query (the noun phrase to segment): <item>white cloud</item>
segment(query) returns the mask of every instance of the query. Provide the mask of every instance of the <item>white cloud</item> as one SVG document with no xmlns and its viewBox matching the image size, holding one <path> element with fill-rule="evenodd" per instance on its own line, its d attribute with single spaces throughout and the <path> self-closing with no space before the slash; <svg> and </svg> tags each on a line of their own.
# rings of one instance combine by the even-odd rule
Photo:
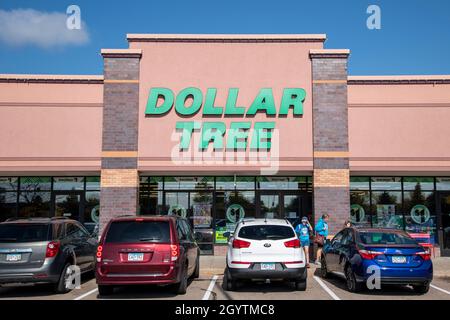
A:
<svg viewBox="0 0 450 320">
<path fill-rule="evenodd" d="M 45 48 L 56 47 L 60 47 L 70 45 L 81 45 L 89 42 L 89 34 L 84 23 L 81 24 L 81 29 L 77 30 L 71 30 L 67 28 L 66 21 L 68 17 L 65 13 L 55 12 L 49 12 L 39 11 L 32 9 L 16 9 L 10 11 L 0 10 L 0 41 L 8 45 L 15 46 L 34 45 Z"/>
</svg>

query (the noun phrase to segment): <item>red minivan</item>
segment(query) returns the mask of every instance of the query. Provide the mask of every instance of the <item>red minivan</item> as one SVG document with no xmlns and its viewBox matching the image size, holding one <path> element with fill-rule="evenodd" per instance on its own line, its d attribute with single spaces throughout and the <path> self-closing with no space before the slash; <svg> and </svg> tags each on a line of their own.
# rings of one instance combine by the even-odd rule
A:
<svg viewBox="0 0 450 320">
<path fill-rule="evenodd" d="M 128 216 L 113 219 L 108 223 L 101 237 L 96 255 L 96 278 L 100 295 L 107 295 L 112 293 L 115 286 L 146 284 L 171 285 L 176 294 L 186 294 L 188 278 L 199 278 L 199 248 L 187 219 L 175 216 L 153 216 L 149 217 L 135 216 Z"/>
</svg>

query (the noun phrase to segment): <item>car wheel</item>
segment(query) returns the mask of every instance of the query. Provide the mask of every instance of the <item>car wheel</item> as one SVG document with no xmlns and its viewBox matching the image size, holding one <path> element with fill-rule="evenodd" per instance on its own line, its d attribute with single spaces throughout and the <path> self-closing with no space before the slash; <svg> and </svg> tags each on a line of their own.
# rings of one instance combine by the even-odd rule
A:
<svg viewBox="0 0 450 320">
<path fill-rule="evenodd" d="M 347 266 L 347 267 L 345 270 L 345 274 L 347 287 L 348 291 L 355 293 L 361 290 L 361 285 L 357 282 L 356 277 L 353 270 L 352 270 L 351 266 Z"/>
<path fill-rule="evenodd" d="M 199 278 L 200 274 L 200 264 L 199 257 L 197 257 L 196 266 L 194 272 L 192 276 L 193 279 L 195 279 Z"/>
<path fill-rule="evenodd" d="M 71 264 L 70 263 L 66 263 L 62 271 L 58 281 L 55 286 L 54 289 L 55 292 L 59 294 L 63 294 L 67 293 L 72 290 L 68 288 L 66 283 L 70 275 L 70 268 Z"/>
<path fill-rule="evenodd" d="M 428 292 L 430 287 L 430 286 L 429 282 L 428 284 L 420 285 L 414 285 L 412 286 L 414 291 L 419 294 L 424 294 Z"/>
<path fill-rule="evenodd" d="M 324 256 L 322 256 L 321 261 L 321 267 L 320 274 L 322 278 L 326 278 L 329 277 L 329 273 L 327 267 L 326 260 Z"/>
<path fill-rule="evenodd" d="M 236 285 L 236 280 L 233 280 L 228 270 L 229 269 L 226 269 L 224 274 L 222 286 L 225 291 L 235 291 L 237 286 Z"/>
<path fill-rule="evenodd" d="M 180 294 L 182 295 L 186 294 L 187 288 L 188 277 L 187 272 L 187 266 L 184 266 L 184 267 L 182 271 L 180 282 L 178 283 L 174 286 L 174 290 L 176 294 Z"/>
<path fill-rule="evenodd" d="M 295 282 L 295 286 L 297 291 L 305 291 L 307 287 L 307 280 L 305 279 L 306 280 L 297 281 Z"/>
<path fill-rule="evenodd" d="M 113 294 L 114 288 L 113 286 L 99 285 L 98 286 L 98 291 L 100 296 L 105 296 Z"/>
</svg>

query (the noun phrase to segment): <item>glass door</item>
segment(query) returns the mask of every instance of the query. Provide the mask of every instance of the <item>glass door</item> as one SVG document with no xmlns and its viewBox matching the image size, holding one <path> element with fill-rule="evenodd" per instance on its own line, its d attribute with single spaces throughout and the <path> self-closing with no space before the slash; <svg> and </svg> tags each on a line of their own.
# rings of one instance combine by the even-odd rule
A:
<svg viewBox="0 0 450 320">
<path fill-rule="evenodd" d="M 83 217 L 82 212 L 82 204 L 84 200 L 82 192 L 53 192 L 52 197 L 52 216 L 57 217 L 65 217 L 76 220 L 80 221 Z"/>
<path fill-rule="evenodd" d="M 262 218 L 266 218 L 270 219 L 277 218 L 282 218 L 282 211 L 280 205 L 280 192 L 271 192 L 261 191 L 259 199 L 259 216 Z"/>
<path fill-rule="evenodd" d="M 439 238 L 441 246 L 441 256 L 450 256 L 450 193 L 440 193 L 437 198 L 438 202 L 437 210 L 439 215 Z"/>
</svg>

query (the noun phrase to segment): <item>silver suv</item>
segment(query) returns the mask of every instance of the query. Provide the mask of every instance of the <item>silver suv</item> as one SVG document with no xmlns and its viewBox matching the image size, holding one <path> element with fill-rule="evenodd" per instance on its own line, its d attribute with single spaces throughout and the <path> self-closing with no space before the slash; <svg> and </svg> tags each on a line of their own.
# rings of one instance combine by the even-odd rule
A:
<svg viewBox="0 0 450 320">
<path fill-rule="evenodd" d="M 20 283 L 40 283 L 53 284 L 56 293 L 65 293 L 71 290 L 68 280 L 70 276 L 76 269 L 70 266 L 77 265 L 82 273 L 94 270 L 97 241 L 78 221 L 62 218 L 23 218 L 21 219 L 11 219 L 0 224 L 0 285 Z"/>
</svg>

